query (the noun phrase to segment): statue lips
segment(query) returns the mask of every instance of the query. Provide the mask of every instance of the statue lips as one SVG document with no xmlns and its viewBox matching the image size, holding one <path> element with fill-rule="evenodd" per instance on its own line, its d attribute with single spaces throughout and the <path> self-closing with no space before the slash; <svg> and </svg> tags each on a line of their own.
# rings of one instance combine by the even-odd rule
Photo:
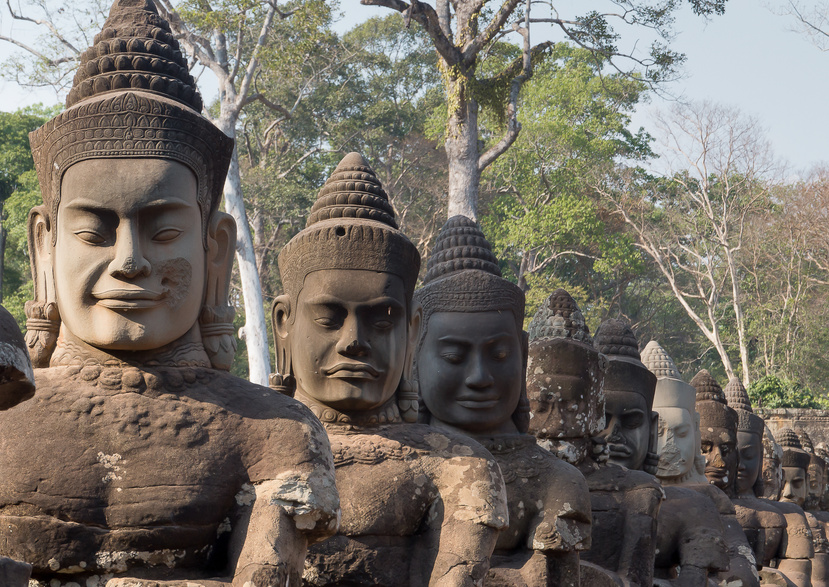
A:
<svg viewBox="0 0 829 587">
<path fill-rule="evenodd" d="M 706 467 L 704 472 L 706 476 L 710 476 L 719 479 L 724 480 L 727 476 L 727 469 L 719 467 Z"/>
<path fill-rule="evenodd" d="M 371 365 L 366 363 L 338 363 L 331 367 L 322 369 L 322 372 L 328 377 L 343 379 L 365 379 L 372 380 L 376 379 L 380 376 L 380 372 Z"/>
<path fill-rule="evenodd" d="M 496 406 L 500 403 L 500 398 L 489 396 L 476 397 L 478 396 L 461 396 L 456 399 L 456 403 L 468 409 L 477 410 L 481 410 L 490 409 Z"/>
<path fill-rule="evenodd" d="M 610 458 L 614 458 L 621 459 L 628 458 L 632 456 L 633 452 L 628 446 L 624 444 L 612 443 L 608 443 Z"/>
<path fill-rule="evenodd" d="M 161 304 L 166 297 L 166 293 L 157 292 L 152 290 L 140 288 L 115 288 L 106 290 L 92 292 L 92 297 L 98 300 L 98 304 L 113 310 L 139 310 L 152 308 Z"/>
</svg>

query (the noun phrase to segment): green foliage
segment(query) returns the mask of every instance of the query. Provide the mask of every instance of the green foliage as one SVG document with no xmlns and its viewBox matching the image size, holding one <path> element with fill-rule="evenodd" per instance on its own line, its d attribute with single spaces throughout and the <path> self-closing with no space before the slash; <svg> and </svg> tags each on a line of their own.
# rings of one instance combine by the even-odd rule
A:
<svg viewBox="0 0 829 587">
<path fill-rule="evenodd" d="M 797 382 L 787 378 L 774 375 L 766 375 L 752 383 L 748 390 L 748 393 L 753 405 L 766 408 L 829 408 L 829 402 L 826 398 L 814 396 L 810 390 L 804 388 Z"/>
</svg>

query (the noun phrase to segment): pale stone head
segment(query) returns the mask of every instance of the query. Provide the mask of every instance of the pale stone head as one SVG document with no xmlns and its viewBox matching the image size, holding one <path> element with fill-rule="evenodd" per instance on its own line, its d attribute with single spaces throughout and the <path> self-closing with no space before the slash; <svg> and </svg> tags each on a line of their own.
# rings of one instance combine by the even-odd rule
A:
<svg viewBox="0 0 829 587">
<path fill-rule="evenodd" d="M 657 378 L 653 409 L 659 415 L 657 451 L 659 462 L 656 476 L 666 481 L 677 480 L 688 480 L 697 474 L 696 468 L 700 455 L 699 417 L 695 410 L 695 389 L 683 381 L 672 359 L 656 341 L 650 341 L 642 353 L 642 361 Z"/>
<path fill-rule="evenodd" d="M 738 417 L 737 448 L 739 455 L 736 484 L 736 491 L 738 496 L 752 496 L 762 491 L 762 478 L 761 473 L 763 462 L 763 445 L 764 421 L 754 413 L 746 390 L 739 378 L 733 377 L 729 382 L 724 391 L 729 406 L 734 409 Z"/>
<path fill-rule="evenodd" d="M 779 499 L 782 488 L 783 475 L 782 466 L 783 453 L 773 434 L 768 426 L 764 426 L 764 431 L 762 443 L 763 449 L 763 461 L 761 474 L 762 480 L 762 491 L 758 492 L 756 487 L 755 492 L 758 497 L 764 497 L 775 501 Z"/>
<path fill-rule="evenodd" d="M 783 479 L 783 486 L 780 501 L 795 503 L 801 507 L 805 505 L 809 490 L 809 481 L 808 470 L 810 462 L 810 455 L 803 449 L 799 438 L 795 431 L 790 428 L 783 428 L 777 432 L 777 439 L 783 451 L 782 463 Z"/>
</svg>

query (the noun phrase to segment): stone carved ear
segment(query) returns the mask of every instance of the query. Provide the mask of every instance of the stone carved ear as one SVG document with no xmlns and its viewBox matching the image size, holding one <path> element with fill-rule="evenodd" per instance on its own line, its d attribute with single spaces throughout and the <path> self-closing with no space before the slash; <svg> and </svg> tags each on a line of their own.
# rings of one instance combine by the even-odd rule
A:
<svg viewBox="0 0 829 587">
<path fill-rule="evenodd" d="M 48 367 L 58 337 L 60 322 L 56 299 L 53 258 L 52 233 L 53 228 L 46 207 L 41 205 L 34 208 L 30 211 L 28 219 L 28 242 L 30 253 L 35 300 L 25 303 L 27 322 L 25 339 L 33 366 L 37 368 Z"/>
<path fill-rule="evenodd" d="M 529 432 L 530 412 L 531 411 L 528 397 L 526 383 L 527 379 L 529 336 L 527 332 L 522 330 L 521 335 L 522 368 L 521 387 L 518 406 L 513 414 L 512 418 L 519 432 L 525 433 Z"/>
<path fill-rule="evenodd" d="M 408 340 L 407 349 L 403 373 L 403 379 L 411 380 L 413 376 L 413 367 L 415 355 L 421 331 L 423 318 L 423 309 L 421 304 L 417 301 L 413 301 L 410 316 L 408 322 L 408 330 L 407 334 Z"/>
<path fill-rule="evenodd" d="M 291 312 L 291 301 L 288 295 L 284 294 L 275 298 L 272 308 L 271 315 L 275 346 L 276 356 L 276 371 L 283 379 L 288 376 L 293 376 L 291 360 L 290 344 L 291 342 L 290 329 L 290 323 L 292 319 Z"/>
<path fill-rule="evenodd" d="M 215 212 L 208 225 L 206 271 L 207 279 L 204 302 L 199 321 L 204 346 L 213 367 L 217 369 L 229 370 L 236 352 L 237 344 L 233 322 L 235 315 L 235 308 L 228 303 L 231 275 L 236 239 L 236 224 L 231 216 L 222 212 Z"/>
</svg>

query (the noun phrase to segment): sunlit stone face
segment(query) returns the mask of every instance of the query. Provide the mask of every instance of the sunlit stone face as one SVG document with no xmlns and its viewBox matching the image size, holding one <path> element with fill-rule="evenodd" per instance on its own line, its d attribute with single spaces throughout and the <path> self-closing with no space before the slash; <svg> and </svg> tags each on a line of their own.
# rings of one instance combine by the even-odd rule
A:
<svg viewBox="0 0 829 587">
<path fill-rule="evenodd" d="M 749 432 L 738 431 L 737 436 L 737 448 L 739 456 L 739 460 L 737 474 L 736 488 L 738 495 L 753 494 L 753 488 L 761 471 L 763 463 L 763 457 L 762 440 L 759 435 Z"/>
<path fill-rule="evenodd" d="M 735 480 L 739 456 L 737 450 L 737 443 L 736 432 L 725 428 L 703 426 L 701 428 L 701 451 L 706 460 L 705 475 L 710 483 L 724 490 L 733 486 Z"/>
<path fill-rule="evenodd" d="M 810 464 L 808 470 L 808 501 L 807 506 L 810 510 L 819 508 L 824 496 L 826 490 L 825 475 L 825 461 L 820 457 L 813 454 L 810 458 Z"/>
<path fill-rule="evenodd" d="M 521 338 L 512 312 L 437 312 L 431 316 L 417 359 L 419 384 L 423 399 L 434 420 L 474 433 L 517 433 L 511 416 L 519 403 L 523 376 L 523 360 Z"/>
<path fill-rule="evenodd" d="M 778 500 L 782 489 L 783 474 L 779 454 L 772 452 L 764 451 L 761 474 L 763 479 L 763 497 L 773 500 Z M 778 452 L 780 446 L 774 445 Z"/>
<path fill-rule="evenodd" d="M 674 478 L 688 474 L 694 465 L 694 459 L 696 454 L 695 417 L 685 409 L 674 407 L 661 407 L 656 410 L 659 416 L 658 425 L 658 438 L 657 451 L 659 458 L 657 477 L 664 478 Z"/>
<path fill-rule="evenodd" d="M 292 365 L 299 390 L 308 397 L 339 410 L 366 410 L 382 406 L 393 396 L 401 380 L 406 359 L 408 338 L 407 303 L 403 281 L 397 275 L 367 270 L 332 269 L 312 272 L 305 279 L 303 287 L 297 298 L 295 318 L 291 326 Z"/>
<path fill-rule="evenodd" d="M 143 351 L 158 348 L 183 336 L 196 323 L 203 300 L 206 268 L 196 177 L 185 165 L 162 159 L 93 159 L 79 162 L 70 167 L 63 177 L 56 225 L 57 237 L 53 253 L 53 263 L 57 301 L 64 326 L 73 334 L 90 345 L 109 350 Z"/>
<path fill-rule="evenodd" d="M 808 475 L 805 469 L 797 467 L 782 467 L 783 475 L 783 489 L 781 494 L 780 501 L 789 502 L 794 503 L 802 507 L 804 505 L 808 492 Z"/>
</svg>

